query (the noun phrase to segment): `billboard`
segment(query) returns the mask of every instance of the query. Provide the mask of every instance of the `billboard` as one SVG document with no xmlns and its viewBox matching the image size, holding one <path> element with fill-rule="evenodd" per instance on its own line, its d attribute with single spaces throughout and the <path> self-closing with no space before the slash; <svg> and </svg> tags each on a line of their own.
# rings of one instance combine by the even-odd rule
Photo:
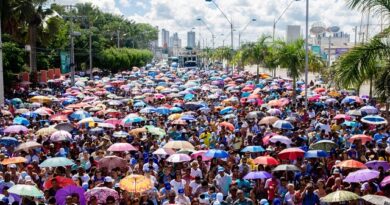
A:
<svg viewBox="0 0 390 205">
<path fill-rule="evenodd" d="M 63 51 L 60 52 L 61 66 L 61 72 L 62 74 L 69 73 L 70 71 L 70 57 L 69 52 Z"/>
<path fill-rule="evenodd" d="M 312 45 L 311 48 L 311 50 L 315 55 L 320 56 L 321 54 L 321 47 L 318 45 Z"/>
</svg>

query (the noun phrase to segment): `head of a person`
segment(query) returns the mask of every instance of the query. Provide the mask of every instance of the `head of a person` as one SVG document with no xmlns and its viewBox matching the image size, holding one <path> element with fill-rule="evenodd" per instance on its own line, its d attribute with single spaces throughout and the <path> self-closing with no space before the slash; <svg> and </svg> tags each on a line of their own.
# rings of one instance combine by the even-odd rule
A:
<svg viewBox="0 0 390 205">
<path fill-rule="evenodd" d="M 295 192 L 295 188 L 294 184 L 290 183 L 287 185 L 287 189 L 290 193 L 294 193 Z"/>
<path fill-rule="evenodd" d="M 168 192 L 168 199 L 171 203 L 173 201 L 174 203 L 176 195 L 175 191 L 171 190 Z"/>
<path fill-rule="evenodd" d="M 313 185 L 310 183 L 308 183 L 307 188 L 307 192 L 311 194 L 312 192 L 313 194 L 314 189 Z"/>
<path fill-rule="evenodd" d="M 115 203 L 116 202 L 114 197 L 112 196 L 108 196 L 106 199 L 106 204 L 109 205 L 114 205 Z"/>
<path fill-rule="evenodd" d="M 80 204 L 80 198 L 78 194 L 75 193 L 71 195 L 72 201 L 72 203 L 79 204 Z"/>
<path fill-rule="evenodd" d="M 225 172 L 225 171 L 224 167 L 219 166 L 218 169 L 218 173 L 220 176 L 224 176 Z"/>
</svg>

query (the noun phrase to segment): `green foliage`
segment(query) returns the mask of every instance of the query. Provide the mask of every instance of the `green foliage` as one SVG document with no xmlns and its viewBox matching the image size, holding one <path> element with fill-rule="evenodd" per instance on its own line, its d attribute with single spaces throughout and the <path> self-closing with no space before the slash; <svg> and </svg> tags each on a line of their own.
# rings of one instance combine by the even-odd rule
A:
<svg viewBox="0 0 390 205">
<path fill-rule="evenodd" d="M 100 55 L 99 61 L 102 66 L 102 68 L 110 69 L 112 72 L 116 72 L 122 70 L 126 70 L 130 69 L 134 66 L 135 66 L 139 67 L 144 65 L 148 62 L 152 60 L 153 56 L 153 55 L 150 51 L 146 50 L 133 49 L 125 48 L 110 48 L 101 52 Z"/>
<path fill-rule="evenodd" d="M 16 43 L 12 42 L 4 42 L 3 45 L 3 62 L 4 70 L 7 72 L 12 72 L 17 73 L 22 71 L 23 66 L 25 63 L 24 58 L 26 55 L 24 49 L 20 48 Z"/>
<path fill-rule="evenodd" d="M 230 47 L 220 47 L 216 49 L 215 49 L 213 53 L 212 54 L 212 59 L 222 61 L 222 60 L 226 60 L 230 62 L 231 61 L 233 57 L 233 53 Z"/>
</svg>

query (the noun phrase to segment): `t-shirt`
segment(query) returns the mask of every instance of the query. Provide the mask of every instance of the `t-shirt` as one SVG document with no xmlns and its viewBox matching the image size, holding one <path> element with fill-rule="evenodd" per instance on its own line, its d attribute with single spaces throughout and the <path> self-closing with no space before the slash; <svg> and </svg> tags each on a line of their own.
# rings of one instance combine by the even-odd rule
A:
<svg viewBox="0 0 390 205">
<path fill-rule="evenodd" d="M 239 199 L 234 202 L 233 205 L 253 205 L 253 204 L 252 200 L 248 198 L 244 198 L 244 200 L 239 200 Z"/>
<path fill-rule="evenodd" d="M 192 168 L 191 167 L 191 171 L 190 175 L 192 178 L 196 178 L 194 177 L 199 176 L 201 178 L 203 178 L 202 172 L 198 167 L 196 170 Z"/>
<path fill-rule="evenodd" d="M 232 177 L 229 175 L 228 175 L 225 173 L 223 177 L 219 174 L 217 175 L 215 179 L 216 179 L 216 184 L 220 189 L 220 191 L 224 194 L 222 195 L 227 196 L 229 191 L 229 188 L 232 182 Z"/>
<path fill-rule="evenodd" d="M 197 188 L 201 186 L 201 184 L 196 183 L 194 179 L 193 181 L 190 182 L 189 186 L 190 186 L 192 190 L 192 191 L 193 196 L 196 192 Z"/>
<path fill-rule="evenodd" d="M 182 178 L 180 182 L 175 181 L 177 180 L 172 180 L 170 183 L 172 187 L 172 188 L 176 193 L 178 196 L 178 190 L 180 189 L 184 189 L 186 184 L 186 181 L 183 179 Z"/>
</svg>

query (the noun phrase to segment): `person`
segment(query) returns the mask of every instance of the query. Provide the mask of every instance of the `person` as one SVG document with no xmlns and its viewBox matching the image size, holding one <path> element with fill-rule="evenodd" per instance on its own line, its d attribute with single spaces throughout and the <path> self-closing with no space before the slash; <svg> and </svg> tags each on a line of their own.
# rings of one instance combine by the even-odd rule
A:
<svg viewBox="0 0 390 205">
<path fill-rule="evenodd" d="M 295 195 L 295 189 L 294 184 L 290 183 L 287 186 L 287 193 L 285 194 L 283 204 L 288 205 L 294 205 L 296 204 Z"/>
<path fill-rule="evenodd" d="M 179 189 L 178 192 L 178 194 L 175 199 L 175 203 L 185 205 L 190 205 L 191 203 L 190 198 L 186 196 L 185 197 L 184 191 L 185 193 L 184 189 Z"/>
<path fill-rule="evenodd" d="M 219 190 L 223 193 L 224 197 L 227 197 L 228 195 L 229 188 L 232 183 L 232 177 L 229 175 L 225 173 L 225 169 L 223 167 L 219 166 L 218 169 L 218 174 L 215 179 L 216 180 L 216 184 Z"/>
<path fill-rule="evenodd" d="M 253 205 L 253 203 L 251 199 L 246 197 L 245 196 L 243 191 L 242 190 L 238 190 L 237 193 L 238 199 L 232 204 L 235 205 Z"/>
<path fill-rule="evenodd" d="M 310 183 L 309 182 L 301 194 L 302 201 L 302 205 L 320 205 L 319 197 L 314 192 L 314 188 L 312 184 Z"/>
<path fill-rule="evenodd" d="M 175 179 L 171 180 L 172 181 L 170 183 L 172 187 L 176 194 L 178 194 L 179 189 L 183 189 L 184 190 L 186 186 L 187 185 L 185 180 L 181 178 L 183 177 L 182 176 L 179 170 L 177 173 L 176 171 L 176 175 Z"/>
<path fill-rule="evenodd" d="M 164 202 L 161 204 L 164 205 L 174 204 L 176 203 L 175 199 L 176 201 L 176 194 L 174 190 L 170 190 L 167 195 L 168 197 L 168 199 Z"/>
</svg>

